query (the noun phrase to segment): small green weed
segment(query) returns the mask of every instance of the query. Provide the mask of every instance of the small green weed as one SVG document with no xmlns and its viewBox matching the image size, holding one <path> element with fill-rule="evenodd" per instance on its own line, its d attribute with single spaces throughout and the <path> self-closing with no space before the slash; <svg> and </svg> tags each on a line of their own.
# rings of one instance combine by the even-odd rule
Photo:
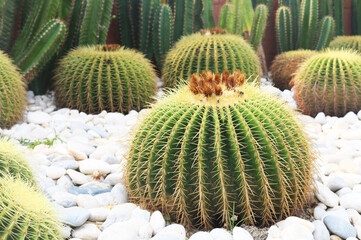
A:
<svg viewBox="0 0 361 240">
<path fill-rule="evenodd" d="M 56 134 L 54 138 L 51 139 L 47 138 L 46 138 L 42 140 L 32 140 L 25 138 L 23 138 L 17 139 L 21 145 L 26 146 L 31 149 L 33 149 L 37 146 L 43 144 L 48 146 L 52 146 L 56 141 L 61 141 L 59 142 L 64 143 L 64 141 Z"/>
</svg>

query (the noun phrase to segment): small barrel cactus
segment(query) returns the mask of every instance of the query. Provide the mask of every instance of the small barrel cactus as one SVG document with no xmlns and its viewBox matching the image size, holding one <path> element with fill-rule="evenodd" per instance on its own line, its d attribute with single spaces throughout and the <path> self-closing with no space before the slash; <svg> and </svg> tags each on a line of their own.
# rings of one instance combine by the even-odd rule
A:
<svg viewBox="0 0 361 240">
<path fill-rule="evenodd" d="M 14 177 L 19 178 L 28 183 L 35 186 L 36 184 L 35 178 L 30 165 L 26 160 L 21 152 L 13 145 L 9 142 L 4 140 L 0 140 L 0 178 L 8 175 Z"/>
<path fill-rule="evenodd" d="M 63 239 L 61 236 L 61 228 L 62 226 L 58 219 L 56 212 L 51 203 L 37 190 L 19 179 L 15 179 L 8 177 L 0 178 L 0 239 L 7 240 L 19 239 L 30 240 L 52 239 L 57 240 Z"/>
<path fill-rule="evenodd" d="M 292 51 L 281 53 L 283 54 L 278 55 L 272 63 L 270 70 L 272 74 L 272 79 L 275 86 L 282 90 L 291 89 L 290 82 L 294 74 L 300 65 L 306 60 L 317 53 L 316 51 L 308 50 L 296 50 Z"/>
<path fill-rule="evenodd" d="M 0 51 L 0 128 L 6 128 L 10 127 L 18 121 L 22 119 L 23 112 L 25 108 L 26 100 L 26 85 L 24 80 L 18 70 L 8 57 L 7 55 Z"/>
<path fill-rule="evenodd" d="M 188 36 L 183 37 L 170 51 L 167 55 L 165 61 L 163 68 L 163 75 L 164 85 L 167 87 L 174 87 L 180 83 L 183 79 L 188 79 L 188 77 L 194 73 L 199 73 L 205 69 L 217 72 L 222 72 L 227 69 L 231 71 L 240 70 L 245 74 L 247 79 L 251 81 L 259 81 L 260 69 L 260 65 L 257 57 L 251 46 L 241 37 L 236 35 L 226 34 L 226 30 L 222 31 L 221 29 L 211 29 L 211 31 L 204 31 Z"/>
<path fill-rule="evenodd" d="M 298 69 L 292 81 L 295 92 L 295 98 L 298 106 L 304 114 L 315 116 L 320 112 L 324 112 L 326 115 L 337 116 L 343 116 L 350 111 L 358 112 L 361 108 L 361 102 L 360 98 L 361 94 L 361 57 L 356 52 L 336 50 L 328 50 L 312 57 L 305 61 Z"/>
<path fill-rule="evenodd" d="M 330 43 L 330 48 L 335 49 L 351 49 L 356 51 L 359 53 L 361 53 L 361 36 L 340 36 L 336 38 Z"/>
<path fill-rule="evenodd" d="M 104 110 L 109 111 L 126 113 L 133 109 L 138 111 L 147 105 L 152 99 L 156 92 L 156 77 L 154 68 L 151 64 L 142 54 L 135 51 L 122 48 L 117 45 L 107 45 L 103 46 L 97 45 L 98 46 L 81 47 L 72 51 L 66 56 L 62 60 L 57 70 L 55 88 L 55 92 L 57 100 L 62 107 L 74 108 L 89 113 L 98 113 Z"/>
<path fill-rule="evenodd" d="M 312 175 L 314 164 L 314 156 L 306 136 L 298 123 L 294 113 L 282 102 L 262 91 L 253 83 L 245 84 L 245 75 L 237 71 L 230 75 L 227 70 L 221 75 L 206 71 L 201 76 L 193 74 L 188 86 L 184 86 L 157 103 L 144 119 L 134 137 L 128 158 L 127 175 L 127 184 L 131 200 L 151 209 L 160 209 L 173 220 L 191 227 L 198 227 L 208 229 L 225 224 L 229 226 L 235 217 L 250 224 L 267 225 L 298 211 L 305 203 L 314 181 Z"/>
</svg>

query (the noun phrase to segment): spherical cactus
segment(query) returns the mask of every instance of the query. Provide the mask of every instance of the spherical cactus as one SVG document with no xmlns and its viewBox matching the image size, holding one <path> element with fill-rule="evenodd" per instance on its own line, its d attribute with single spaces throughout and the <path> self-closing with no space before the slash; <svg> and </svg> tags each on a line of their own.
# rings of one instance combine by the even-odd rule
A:
<svg viewBox="0 0 361 240">
<path fill-rule="evenodd" d="M 237 71 L 231 75 L 226 71 L 222 76 L 208 72 L 201 75 L 193 75 L 189 85 L 181 87 L 174 93 L 169 95 L 155 105 L 142 122 L 134 137 L 128 158 L 127 175 L 127 184 L 131 200 L 151 209 L 160 209 L 174 221 L 193 227 L 209 229 L 216 226 L 229 225 L 234 220 L 233 213 L 241 220 L 251 224 L 266 225 L 295 213 L 305 204 L 308 194 L 314 184 L 312 174 L 314 163 L 314 155 L 308 140 L 292 111 L 282 102 L 274 97 L 263 92 L 253 84 L 243 84 L 246 76 Z"/>
<path fill-rule="evenodd" d="M 65 107 L 74 108 L 87 113 L 98 113 L 104 110 L 114 112 L 119 112 L 126 113 L 133 109 L 138 111 L 147 106 L 156 92 L 156 77 L 154 68 L 151 64 L 142 54 L 132 50 L 121 48 L 117 45 L 107 45 L 103 46 L 99 46 L 81 47 L 72 51 L 61 61 L 57 71 L 55 87 L 55 94 L 60 106 Z"/>
<path fill-rule="evenodd" d="M 295 76 L 292 80 L 295 92 L 295 99 L 298 106 L 304 114 L 315 116 L 320 112 L 324 112 L 326 115 L 337 116 L 343 116 L 350 111 L 358 112 L 361 108 L 361 56 L 354 52 L 348 51 L 332 50 L 328 50 L 310 58 L 303 63 L 297 71 Z"/>
<path fill-rule="evenodd" d="M 361 36 L 340 36 L 331 41 L 331 42 L 329 47 L 333 49 L 351 49 L 356 51 L 359 53 L 361 53 Z"/>
<path fill-rule="evenodd" d="M 8 177 L 0 178 L 0 239 L 7 240 L 19 239 L 30 240 L 52 239 L 57 240 L 63 239 L 61 236 L 61 224 L 58 219 L 58 217 L 50 202 L 48 202 L 46 197 L 42 195 L 39 191 L 19 179 L 15 179 Z"/>
<path fill-rule="evenodd" d="M 316 51 L 308 50 L 297 50 L 293 51 L 285 52 L 277 56 L 273 62 L 270 70 L 272 74 L 272 79 L 275 86 L 282 90 L 291 89 L 290 82 L 294 74 L 299 66 L 307 59 L 317 53 Z"/>
<path fill-rule="evenodd" d="M 227 69 L 231 71 L 240 70 L 244 73 L 249 81 L 259 81 L 260 69 L 259 61 L 251 46 L 241 37 L 236 35 L 226 34 L 218 29 L 211 32 L 212 33 L 204 31 L 183 37 L 180 41 L 177 42 L 167 55 L 165 61 L 163 68 L 163 79 L 165 87 L 174 87 L 194 73 L 199 73 L 205 69 L 215 72 L 222 72 Z"/>
<path fill-rule="evenodd" d="M 21 75 L 6 54 L 0 51 L 0 128 L 7 128 L 12 126 L 13 124 L 22 119 L 23 112 L 25 108 L 26 100 L 26 85 Z"/>
<path fill-rule="evenodd" d="M 0 177 L 3 177 L 9 175 L 13 177 L 19 178 L 28 183 L 35 186 L 36 185 L 36 181 L 30 165 L 26 160 L 21 152 L 13 145 L 9 142 L 4 140 L 0 140 Z"/>
</svg>

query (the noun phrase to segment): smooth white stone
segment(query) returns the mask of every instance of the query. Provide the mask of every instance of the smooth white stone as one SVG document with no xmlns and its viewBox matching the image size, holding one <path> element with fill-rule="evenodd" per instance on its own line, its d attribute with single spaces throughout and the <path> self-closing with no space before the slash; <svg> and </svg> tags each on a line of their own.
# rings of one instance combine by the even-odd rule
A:
<svg viewBox="0 0 361 240">
<path fill-rule="evenodd" d="M 314 238 L 312 232 L 309 228 L 305 227 L 305 225 L 297 224 L 292 224 L 288 226 L 281 232 L 281 239 L 284 240 L 314 240 Z M 313 228 L 314 228 L 313 224 L 312 227 Z"/>
<path fill-rule="evenodd" d="M 201 231 L 199 232 L 198 232 L 192 235 L 189 239 L 190 240 L 214 240 L 212 236 L 209 232 L 205 232 Z"/>
<path fill-rule="evenodd" d="M 150 224 L 152 227 L 154 235 L 158 233 L 159 231 L 165 227 L 165 221 L 160 211 L 156 211 L 152 213 L 150 220 Z"/>
<path fill-rule="evenodd" d="M 233 240 L 254 240 L 250 233 L 246 230 L 240 227 L 234 227 L 232 234 L 233 232 Z"/>
<path fill-rule="evenodd" d="M 104 230 L 115 223 L 119 222 L 123 222 L 129 220 L 133 211 L 136 207 L 137 206 L 131 203 L 125 203 L 123 204 L 122 204 L 114 206 L 106 220 L 101 227 L 101 230 Z"/>
<path fill-rule="evenodd" d="M 232 240 L 233 238 L 231 233 L 225 229 L 221 228 L 216 228 L 212 230 L 211 229 L 210 234 L 214 240 Z"/>
<path fill-rule="evenodd" d="M 180 240 L 185 240 L 186 236 L 185 228 L 182 225 L 178 224 L 172 224 L 170 225 L 165 227 L 160 230 L 157 234 L 158 236 L 163 235 L 167 235 L 169 234 L 175 236 Z"/>
<path fill-rule="evenodd" d="M 323 222 L 319 220 L 317 220 L 313 222 L 315 229 L 313 232 L 313 235 L 315 240 L 330 240 L 330 234 L 327 228 Z"/>
<path fill-rule="evenodd" d="M 94 196 L 97 201 L 98 202 L 100 207 L 103 207 L 109 205 L 115 205 L 116 203 L 115 199 L 114 198 L 110 192 L 108 192 L 104 193 L 98 194 Z"/>
<path fill-rule="evenodd" d="M 98 240 L 119 240 L 120 238 L 123 240 L 137 240 L 138 236 L 138 229 L 134 226 L 133 222 L 127 221 L 123 222 L 118 222 L 113 224 L 107 228 L 99 235 Z"/>
<path fill-rule="evenodd" d="M 106 220 L 106 219 L 109 215 L 111 210 L 107 208 L 102 207 L 100 208 L 93 208 L 89 209 L 90 213 L 90 215 L 89 220 L 95 222 L 102 222 Z"/>
<path fill-rule="evenodd" d="M 148 222 L 150 221 L 150 212 L 148 210 L 144 210 L 139 207 L 137 207 L 137 208 L 133 210 L 131 217 L 132 218 L 139 218 L 143 219 Z"/>
<path fill-rule="evenodd" d="M 76 160 L 80 161 L 81 160 L 87 159 L 87 154 L 84 152 L 72 146 L 69 146 L 68 144 L 68 151 L 71 156 L 73 156 Z"/>
<path fill-rule="evenodd" d="M 334 176 L 330 178 L 327 184 L 327 186 L 331 191 L 335 192 L 343 188 L 348 186 L 344 179 L 341 179 L 343 178 L 336 176 Z"/>
<path fill-rule="evenodd" d="M 314 216 L 316 220 L 321 220 L 326 213 L 326 211 L 320 207 L 318 206 L 317 205 L 314 209 Z"/>
<path fill-rule="evenodd" d="M 79 194 L 77 197 L 77 202 L 78 206 L 87 209 L 96 208 L 100 207 L 100 205 L 95 197 L 91 195 L 87 194 Z"/>
<path fill-rule="evenodd" d="M 116 204 L 119 204 L 126 203 L 128 200 L 127 190 L 125 186 L 119 183 L 115 185 L 111 191 L 111 195 L 113 196 L 115 205 Z"/>
<path fill-rule="evenodd" d="M 46 124 L 50 122 L 51 120 L 51 119 L 50 115 L 44 112 L 38 111 L 34 112 L 29 112 L 27 118 L 27 119 L 29 123 L 40 124 Z"/>
<path fill-rule="evenodd" d="M 55 192 L 52 196 L 55 202 L 56 203 L 62 206 L 67 208 L 69 207 L 76 206 L 77 204 L 77 197 L 74 195 L 70 193 L 66 192 Z"/>
<path fill-rule="evenodd" d="M 46 173 L 47 176 L 55 180 L 56 180 L 65 175 L 66 171 L 64 168 L 53 166 L 51 166 L 47 168 Z"/>
<path fill-rule="evenodd" d="M 336 192 L 336 194 L 340 197 L 347 194 L 352 192 L 352 191 L 349 187 L 345 187 L 341 189 Z"/>
<path fill-rule="evenodd" d="M 89 174 L 90 175 L 94 173 L 92 172 L 98 171 L 99 173 L 106 174 L 110 173 L 111 170 L 109 164 L 105 162 L 99 160 L 89 159 L 85 159 L 87 160 L 80 161 L 79 164 L 79 169 L 81 173 L 85 174 Z"/>
<path fill-rule="evenodd" d="M 340 205 L 345 208 L 348 209 L 350 209 L 348 208 L 354 209 L 360 213 L 361 211 L 361 193 L 348 193 L 350 194 L 343 195 L 340 199 Z"/>
<path fill-rule="evenodd" d="M 328 188 L 321 183 L 317 181 L 316 180 L 316 184 L 317 188 L 315 192 L 315 194 L 318 200 L 325 204 L 326 206 L 330 207 L 334 207 L 338 205 L 339 201 L 339 197 Z"/>
<path fill-rule="evenodd" d="M 125 184 L 125 179 L 123 175 L 123 173 L 112 173 L 108 175 L 105 179 L 106 182 L 107 180 L 110 184 L 115 185 L 119 183 L 123 184 L 124 186 Z"/>
<path fill-rule="evenodd" d="M 82 226 L 75 229 L 74 230 L 72 234 L 73 237 L 78 238 L 84 240 L 97 240 L 97 239 L 101 232 L 95 224 L 91 223 L 87 223 L 83 225 Z"/>
<path fill-rule="evenodd" d="M 319 123 L 320 124 L 325 124 L 326 122 L 326 117 L 324 113 L 322 112 L 321 112 L 317 114 L 315 118 L 315 121 Z"/>
<path fill-rule="evenodd" d="M 66 188 L 64 189 L 68 189 L 72 186 L 74 186 L 74 185 L 71 180 L 69 176 L 68 175 L 64 175 L 66 176 L 63 176 L 57 180 L 57 185 Z"/>
<path fill-rule="evenodd" d="M 147 240 L 151 238 L 153 233 L 153 230 L 150 224 L 148 223 L 145 224 L 139 227 L 138 232 L 138 236 L 140 240 Z"/>
<path fill-rule="evenodd" d="M 67 172 L 67 173 L 71 179 L 73 183 L 78 185 L 82 185 L 89 182 L 90 180 L 90 178 L 83 174 L 79 172 L 72 169 L 68 169 Z"/>
</svg>

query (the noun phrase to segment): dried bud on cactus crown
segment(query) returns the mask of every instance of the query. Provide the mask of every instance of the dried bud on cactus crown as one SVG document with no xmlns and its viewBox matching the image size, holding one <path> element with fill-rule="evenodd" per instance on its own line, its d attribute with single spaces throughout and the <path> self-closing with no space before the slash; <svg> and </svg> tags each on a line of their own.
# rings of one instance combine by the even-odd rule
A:
<svg viewBox="0 0 361 240">
<path fill-rule="evenodd" d="M 96 46 L 96 50 L 100 51 L 109 52 L 117 51 L 121 48 L 119 44 L 108 44 L 106 45 L 100 45 Z"/>
<path fill-rule="evenodd" d="M 218 27 L 214 27 L 216 28 L 206 29 L 201 29 L 200 32 L 202 35 L 218 35 L 227 34 L 227 30 L 225 29 L 220 28 Z"/>
</svg>

